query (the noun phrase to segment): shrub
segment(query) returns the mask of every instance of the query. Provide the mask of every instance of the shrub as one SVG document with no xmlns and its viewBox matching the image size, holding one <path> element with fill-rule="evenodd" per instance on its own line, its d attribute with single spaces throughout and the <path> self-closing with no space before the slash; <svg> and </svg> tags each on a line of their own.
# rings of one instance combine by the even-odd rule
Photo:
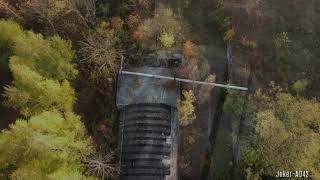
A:
<svg viewBox="0 0 320 180">
<path fill-rule="evenodd" d="M 165 32 L 164 32 L 160 35 L 159 39 L 163 47 L 167 48 L 171 48 L 175 42 L 175 39 L 173 35 L 169 33 Z"/>
<path fill-rule="evenodd" d="M 183 99 L 180 103 L 178 107 L 178 113 L 179 121 L 179 125 L 183 126 L 187 126 L 191 124 L 192 124 L 196 117 L 195 112 L 194 101 L 195 103 L 195 97 L 192 91 L 191 90 L 187 91 L 188 90 L 184 90 L 182 91 Z"/>
</svg>

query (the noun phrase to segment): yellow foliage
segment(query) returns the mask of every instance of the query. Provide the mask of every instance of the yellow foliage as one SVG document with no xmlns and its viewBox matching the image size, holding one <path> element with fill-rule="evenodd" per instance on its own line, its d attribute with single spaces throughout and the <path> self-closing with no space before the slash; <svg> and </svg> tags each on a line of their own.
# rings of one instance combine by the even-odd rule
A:
<svg viewBox="0 0 320 180">
<path fill-rule="evenodd" d="M 289 45 L 291 41 L 290 40 L 288 34 L 288 32 L 282 32 L 278 34 L 277 35 L 275 39 L 275 46 L 278 48 L 287 48 Z"/>
<path fill-rule="evenodd" d="M 184 90 L 182 91 L 183 99 L 180 103 L 178 107 L 178 113 L 179 121 L 179 125 L 183 126 L 187 126 L 191 124 L 192 124 L 196 117 L 194 103 L 196 99 L 192 91 L 193 90 L 186 91 L 188 90 Z"/>
<path fill-rule="evenodd" d="M 253 168 L 258 164 L 262 166 L 252 172 L 261 175 L 273 175 L 275 169 L 307 169 L 316 180 L 320 173 L 317 163 L 319 163 L 318 159 L 320 150 L 320 137 L 319 132 L 320 102 L 316 99 L 305 99 L 285 92 L 280 88 L 276 86 L 272 82 L 267 92 L 256 91 L 256 94 L 249 99 L 250 107 L 252 121 L 247 123 L 255 130 L 253 135 L 250 135 L 249 138 L 243 138 L 250 140 L 244 142 L 244 148 L 247 148 L 251 151 L 243 156 L 246 168 Z M 285 164 L 281 158 L 286 157 L 292 157 L 296 156 L 301 158 L 290 158 Z"/>
<path fill-rule="evenodd" d="M 172 48 L 176 45 L 182 43 L 184 33 L 183 24 L 178 18 L 174 16 L 173 12 L 171 9 L 161 6 L 156 9 L 155 15 L 151 18 L 147 18 L 141 21 L 141 22 L 133 32 L 133 37 L 139 44 L 139 45 L 147 47 L 153 49 Z M 132 22 L 130 22 L 130 26 L 134 25 L 137 20 L 135 16 L 130 16 Z"/>
<path fill-rule="evenodd" d="M 231 40 L 235 37 L 236 33 L 234 29 L 235 28 L 233 28 L 229 29 L 229 30 L 225 32 L 224 40 L 227 41 Z"/>
<path fill-rule="evenodd" d="M 287 139 L 289 135 L 288 132 L 287 132 L 283 122 L 274 116 L 273 112 L 269 110 L 265 110 L 267 111 L 263 111 L 259 112 L 256 114 L 257 122 L 255 129 L 259 136 L 264 139 L 268 139 L 269 142 L 275 145 L 277 144 L 279 145 L 280 144 Z M 275 136 L 275 134 L 281 134 L 281 136 Z"/>
<path fill-rule="evenodd" d="M 167 48 L 171 48 L 175 42 L 175 38 L 174 37 L 171 33 L 164 32 L 160 35 L 159 39 L 163 47 Z"/>
<path fill-rule="evenodd" d="M 294 83 L 292 87 L 294 91 L 295 90 L 298 94 L 299 93 L 305 90 L 306 88 L 309 84 L 308 80 L 304 79 L 303 80 L 299 80 Z"/>
</svg>

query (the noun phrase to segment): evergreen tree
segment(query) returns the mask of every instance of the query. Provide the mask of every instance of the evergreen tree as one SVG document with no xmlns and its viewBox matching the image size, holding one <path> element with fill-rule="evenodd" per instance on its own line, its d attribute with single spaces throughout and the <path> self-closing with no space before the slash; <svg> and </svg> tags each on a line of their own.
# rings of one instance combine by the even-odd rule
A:
<svg viewBox="0 0 320 180">
<path fill-rule="evenodd" d="M 67 42 L 58 37 L 49 38 L 48 40 L 44 39 L 42 35 L 31 32 L 24 32 L 16 23 L 9 21 L 0 21 L 0 44 L 6 44 L 13 47 L 12 55 L 10 57 L 9 66 L 13 76 L 14 80 L 11 85 L 7 86 L 5 89 L 5 95 L 7 98 L 5 104 L 11 107 L 19 108 L 22 114 L 27 117 L 40 113 L 42 111 L 55 109 L 61 112 L 71 111 L 73 103 L 75 99 L 74 95 L 74 91 L 70 86 L 68 80 L 72 80 L 76 78 L 77 72 L 75 65 L 71 62 L 74 57 L 74 53 L 71 49 L 71 45 Z"/>
<path fill-rule="evenodd" d="M 10 177 L 13 179 L 31 179 L 36 180 L 57 179 L 57 180 L 69 178 L 72 179 L 81 179 L 85 177 L 82 174 L 84 168 L 81 162 L 81 158 L 88 155 L 93 152 L 93 148 L 91 146 L 91 140 L 86 135 L 85 129 L 78 116 L 72 113 L 66 113 L 63 117 L 60 113 L 54 112 L 44 112 L 27 120 L 18 119 L 15 124 L 12 124 L 8 130 L 3 130 L 0 135 L 0 170 L 10 167 L 14 169 Z"/>
<path fill-rule="evenodd" d="M 54 37 L 46 39 L 41 35 L 23 31 L 16 23 L 9 21 L 0 21 L 0 43 L 3 47 L 7 46 L 12 48 L 12 53 L 9 59 L 9 65 L 13 78 L 13 82 L 5 88 L 6 105 L 19 109 L 22 115 L 30 120 L 19 119 L 6 130 L 3 130 L 0 134 L 0 177 L 9 177 L 14 180 L 22 180 L 31 179 L 35 180 L 88 179 L 92 179 L 84 175 L 85 168 L 82 162 L 83 158 L 91 154 L 94 150 L 91 139 L 87 135 L 79 116 L 75 115 L 72 111 L 75 95 L 74 89 L 70 85 L 69 81 L 76 78 L 77 72 L 75 65 L 70 62 L 74 59 L 74 54 L 69 43 L 58 37 Z"/>
<path fill-rule="evenodd" d="M 45 110 L 57 110 L 61 112 L 68 112 L 72 111 L 72 107 L 75 99 L 74 95 L 74 91 L 71 87 L 68 81 L 65 80 L 60 83 L 59 81 L 44 78 L 36 72 L 31 70 L 28 66 L 19 64 L 15 65 L 11 65 L 11 70 L 13 74 L 14 80 L 11 85 L 7 86 L 5 89 L 7 99 L 5 103 L 11 107 L 20 108 L 21 114 L 27 117 L 38 114 Z"/>
</svg>

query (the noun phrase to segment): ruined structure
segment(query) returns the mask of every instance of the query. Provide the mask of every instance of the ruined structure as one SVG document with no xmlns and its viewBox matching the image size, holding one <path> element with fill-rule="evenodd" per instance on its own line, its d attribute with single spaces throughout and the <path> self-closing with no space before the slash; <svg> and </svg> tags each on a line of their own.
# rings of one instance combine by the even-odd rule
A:
<svg viewBox="0 0 320 180">
<path fill-rule="evenodd" d="M 177 122 L 177 102 L 180 98 L 180 88 L 178 82 L 131 75 L 119 74 L 118 80 L 117 105 L 120 112 L 119 143 L 119 155 L 121 167 L 120 180 L 177 180 Z M 131 71 L 155 74 L 160 75 L 172 75 L 172 71 L 166 68 L 144 66 L 139 68 L 130 68 Z"/>
</svg>

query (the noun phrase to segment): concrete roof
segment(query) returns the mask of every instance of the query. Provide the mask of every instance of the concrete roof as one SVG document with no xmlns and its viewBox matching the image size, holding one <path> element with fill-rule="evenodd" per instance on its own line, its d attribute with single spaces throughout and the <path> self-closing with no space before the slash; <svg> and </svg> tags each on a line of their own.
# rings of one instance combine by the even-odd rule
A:
<svg viewBox="0 0 320 180">
<path fill-rule="evenodd" d="M 117 91 L 117 107 L 120 109 L 125 106 L 132 104 L 147 103 L 151 103 L 164 104 L 173 107 L 177 107 L 177 102 L 180 98 L 179 89 L 179 83 L 177 82 L 166 80 L 147 77 L 144 77 L 132 75 L 128 75 L 120 74 L 118 78 Z M 130 69 L 130 71 L 160 75 L 173 76 L 170 70 L 166 68 L 164 68 L 140 67 L 142 68 L 138 68 Z"/>
</svg>

